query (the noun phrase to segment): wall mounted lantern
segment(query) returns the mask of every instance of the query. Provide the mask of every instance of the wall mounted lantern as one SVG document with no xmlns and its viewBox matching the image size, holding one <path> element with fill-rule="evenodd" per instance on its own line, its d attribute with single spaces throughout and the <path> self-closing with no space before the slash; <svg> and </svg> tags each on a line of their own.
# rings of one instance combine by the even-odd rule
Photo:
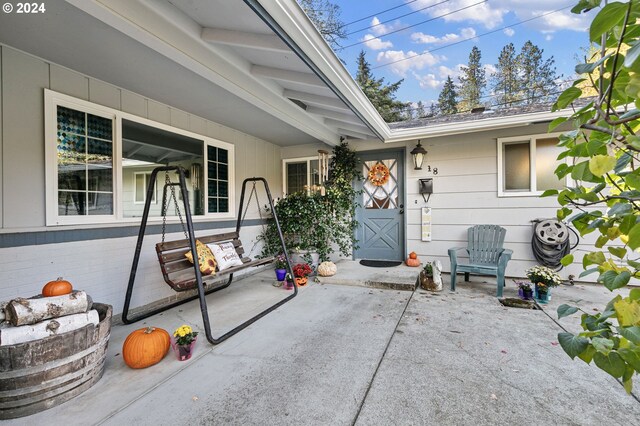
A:
<svg viewBox="0 0 640 426">
<path fill-rule="evenodd" d="M 425 155 L 426 157 L 427 152 L 422 146 L 420 142 L 420 140 L 418 140 L 417 146 L 410 152 L 413 157 L 414 166 L 414 170 L 421 170 L 424 159 Z"/>
</svg>

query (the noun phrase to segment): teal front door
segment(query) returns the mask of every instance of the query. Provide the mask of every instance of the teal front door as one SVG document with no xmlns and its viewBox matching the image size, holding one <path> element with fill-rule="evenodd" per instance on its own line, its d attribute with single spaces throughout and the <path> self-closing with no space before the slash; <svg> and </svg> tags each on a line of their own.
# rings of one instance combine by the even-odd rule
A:
<svg viewBox="0 0 640 426">
<path fill-rule="evenodd" d="M 364 180 L 358 183 L 362 192 L 356 214 L 359 225 L 356 232 L 359 247 L 354 254 L 357 259 L 380 260 L 402 260 L 404 256 L 404 193 L 402 184 L 404 177 L 404 151 L 381 151 L 368 153 L 364 152 L 359 155 Z"/>
</svg>

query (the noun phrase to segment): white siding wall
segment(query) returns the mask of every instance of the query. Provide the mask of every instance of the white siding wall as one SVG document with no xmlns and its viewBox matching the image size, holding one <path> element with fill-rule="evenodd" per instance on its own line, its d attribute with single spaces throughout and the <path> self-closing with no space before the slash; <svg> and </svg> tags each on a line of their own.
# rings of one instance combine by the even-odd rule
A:
<svg viewBox="0 0 640 426">
<path fill-rule="evenodd" d="M 245 177 L 262 176 L 269 181 L 274 198 L 281 195 L 280 147 L 274 144 L 185 112 L 5 46 L 0 46 L 0 149 L 0 200 L 1 222 L 0 233 L 17 235 L 23 232 L 57 231 L 64 227 L 45 228 L 44 133 L 44 89 L 49 88 L 59 92 L 234 144 L 235 148 L 235 162 L 236 212 L 242 181 Z M 112 304 L 116 313 L 121 311 L 125 291 L 136 242 L 134 237 L 0 248 L 0 300 L 29 296 L 39 293 L 44 283 L 61 275 L 72 282 L 76 288 L 87 290 L 94 300 Z M 153 245 L 160 239 L 158 235 L 147 235 L 139 267 L 137 285 L 132 306 L 146 304 L 175 294 L 163 283 Z M 250 252 L 261 226 L 243 227 L 241 235 L 246 250 Z M 245 218 L 259 218 L 254 201 Z M 263 192 L 259 190 L 262 205 L 267 202 Z M 219 229 L 208 233 L 225 232 L 231 229 Z M 180 238 L 182 234 L 175 234 L 173 238 Z"/>
<path fill-rule="evenodd" d="M 507 275 L 513 277 L 524 277 L 526 269 L 536 264 L 531 248 L 532 225 L 531 220 L 541 218 L 554 218 L 558 207 L 555 198 L 524 197 L 497 197 L 497 138 L 545 133 L 547 124 L 522 126 L 518 128 L 482 132 L 421 140 L 428 153 L 421 171 L 414 170 L 410 152 L 418 141 L 412 140 L 405 143 L 384 144 L 378 141 L 351 141 L 350 145 L 358 151 L 387 149 L 406 147 L 406 177 L 405 182 L 406 204 L 406 252 L 415 251 L 423 261 L 438 259 L 442 261 L 445 271 L 450 271 L 450 264 L 447 252 L 449 248 L 466 245 L 468 227 L 479 224 L 497 224 L 507 228 L 505 247 L 515 251 L 508 265 Z M 428 206 L 432 208 L 432 242 L 421 242 L 421 208 L 427 206 L 418 190 L 418 178 L 433 178 L 434 193 L 430 197 Z M 583 253 L 595 240 L 595 235 L 589 234 L 574 253 L 576 262 L 560 272 L 563 277 L 573 274 L 577 278 L 582 270 L 581 262 Z M 313 154 L 317 147 L 298 146 L 282 149 L 283 159 Z M 427 165 L 438 169 L 438 175 L 426 171 Z M 585 278 L 593 280 L 597 276 L 591 275 Z"/>
</svg>

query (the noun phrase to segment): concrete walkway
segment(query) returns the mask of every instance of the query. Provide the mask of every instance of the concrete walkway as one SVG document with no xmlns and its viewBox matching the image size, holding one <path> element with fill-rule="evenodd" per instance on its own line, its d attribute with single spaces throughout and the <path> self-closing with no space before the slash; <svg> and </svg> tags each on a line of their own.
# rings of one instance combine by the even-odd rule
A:
<svg viewBox="0 0 640 426">
<path fill-rule="evenodd" d="M 640 403 L 603 371 L 569 359 L 556 342 L 559 326 L 543 312 L 502 307 L 494 297 L 495 284 L 478 282 L 460 284 L 456 293 L 445 291 L 436 294 L 313 283 L 302 289 L 298 297 L 219 346 L 211 347 L 202 338 L 193 359 L 179 363 L 171 352 L 162 362 L 145 370 L 132 370 L 125 367 L 119 354 L 123 339 L 132 330 L 143 325 L 114 326 L 105 376 L 96 386 L 70 402 L 38 414 L 2 424 L 92 425 L 187 425 L 192 424 L 283 425 L 562 424 L 639 424 Z M 239 281 L 213 298 L 235 309 L 234 319 L 245 310 L 239 302 L 247 293 L 265 296 L 273 291 L 263 285 L 271 280 L 268 271 Z M 185 322 L 199 326 L 197 306 L 192 303 L 153 318 L 149 321 L 170 331 Z M 589 286 L 557 289 L 552 302 L 577 298 L 598 307 L 609 297 L 601 287 Z M 505 296 L 515 295 L 515 286 L 509 286 Z"/>
</svg>

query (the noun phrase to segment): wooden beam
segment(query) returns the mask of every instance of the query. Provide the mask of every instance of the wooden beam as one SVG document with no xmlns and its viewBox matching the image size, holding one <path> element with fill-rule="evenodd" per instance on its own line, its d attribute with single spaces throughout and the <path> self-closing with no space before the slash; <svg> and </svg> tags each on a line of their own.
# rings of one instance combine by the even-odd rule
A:
<svg viewBox="0 0 640 426">
<path fill-rule="evenodd" d="M 329 118 L 325 118 L 323 123 L 329 126 L 346 129 L 361 133 L 362 134 L 369 134 L 374 135 L 368 127 L 358 124 L 354 124 L 339 120 Z"/>
<path fill-rule="evenodd" d="M 342 110 L 348 111 L 349 109 L 340 99 L 324 96 L 298 91 L 286 89 L 283 92 L 283 96 L 290 99 L 295 99 L 306 103 L 306 102 L 323 105 L 328 107 L 335 108 Z"/>
<path fill-rule="evenodd" d="M 330 118 L 353 124 L 362 124 L 362 121 L 354 115 L 350 113 L 335 111 L 313 106 L 309 106 L 305 109 L 307 113 L 318 115 L 323 117 Z"/>
<path fill-rule="evenodd" d="M 361 133 L 352 131 L 347 129 L 338 128 L 337 131 L 339 134 L 353 138 L 365 140 L 371 139 L 373 137 Z"/>
<path fill-rule="evenodd" d="M 258 65 L 253 65 L 250 71 L 252 75 L 257 76 L 264 77 L 277 80 L 293 82 L 314 87 L 326 88 L 326 85 L 315 74 L 300 72 L 289 70 Z"/>
<path fill-rule="evenodd" d="M 214 28 L 203 28 L 201 35 L 202 40 L 207 42 L 228 45 L 247 47 L 263 50 L 282 52 L 291 52 L 291 49 L 277 36 L 270 34 L 264 34 Z"/>
</svg>

